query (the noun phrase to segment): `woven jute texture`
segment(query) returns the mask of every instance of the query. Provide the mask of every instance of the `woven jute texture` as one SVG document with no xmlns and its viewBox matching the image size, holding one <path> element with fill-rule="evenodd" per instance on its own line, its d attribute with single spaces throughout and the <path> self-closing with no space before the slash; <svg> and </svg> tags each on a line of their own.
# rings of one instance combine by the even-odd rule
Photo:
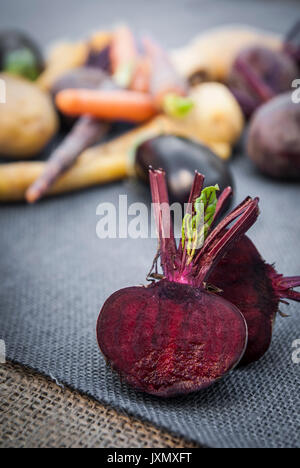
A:
<svg viewBox="0 0 300 468">
<path fill-rule="evenodd" d="M 192 448 L 197 446 L 192 443 L 156 428 L 150 424 L 139 421 L 125 414 L 120 413 L 70 389 L 59 385 L 47 378 L 19 365 L 8 363 L 0 366 L 0 386 L 1 390 L 0 413 L 0 447 L 5 448 L 137 448 Z"/>
</svg>

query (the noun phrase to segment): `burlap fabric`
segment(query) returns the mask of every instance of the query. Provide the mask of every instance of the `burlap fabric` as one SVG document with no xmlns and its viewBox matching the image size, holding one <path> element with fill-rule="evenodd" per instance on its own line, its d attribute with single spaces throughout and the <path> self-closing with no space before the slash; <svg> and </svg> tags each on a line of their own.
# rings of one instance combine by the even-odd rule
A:
<svg viewBox="0 0 300 468">
<path fill-rule="evenodd" d="M 19 365 L 8 363 L 0 366 L 0 382 L 1 388 L 0 411 L 0 448 L 7 448 L 151 448 L 193 448 L 197 445 L 159 429 L 148 423 L 142 422 L 124 413 L 117 412 L 111 408 L 100 404 L 94 400 L 53 382 L 49 379 Z"/>
</svg>

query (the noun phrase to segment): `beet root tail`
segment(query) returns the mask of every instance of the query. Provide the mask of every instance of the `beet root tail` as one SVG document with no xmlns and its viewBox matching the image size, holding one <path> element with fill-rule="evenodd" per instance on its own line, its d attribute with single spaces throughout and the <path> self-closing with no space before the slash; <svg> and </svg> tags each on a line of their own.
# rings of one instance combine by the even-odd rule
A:
<svg viewBox="0 0 300 468">
<path fill-rule="evenodd" d="M 284 298 L 300 302 L 300 292 L 294 290 L 293 288 L 300 287 L 300 276 L 287 277 L 283 277 L 281 274 L 273 279 L 273 284 L 275 289 L 281 298 Z"/>
</svg>

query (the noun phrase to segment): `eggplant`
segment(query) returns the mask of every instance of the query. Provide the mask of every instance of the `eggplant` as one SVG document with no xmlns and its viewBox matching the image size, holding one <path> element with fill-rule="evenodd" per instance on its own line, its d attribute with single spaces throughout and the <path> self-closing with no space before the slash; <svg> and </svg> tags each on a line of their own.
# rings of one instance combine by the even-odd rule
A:
<svg viewBox="0 0 300 468">
<path fill-rule="evenodd" d="M 135 164 L 135 170 L 138 177 L 147 183 L 149 179 L 149 165 L 156 169 L 165 169 L 167 176 L 167 182 L 170 200 L 171 203 L 178 202 L 183 205 L 187 202 L 194 178 L 194 175 L 196 170 L 205 175 L 205 186 L 211 186 L 219 183 L 220 192 L 224 189 L 229 186 L 233 187 L 233 178 L 226 162 L 221 159 L 207 147 L 194 141 L 185 138 L 172 135 L 162 135 L 145 141 L 139 145 L 136 151 Z"/>
<path fill-rule="evenodd" d="M 0 32 L 0 70 L 6 72 L 22 76 L 32 81 L 36 80 L 45 67 L 42 53 L 37 44 L 25 33 L 13 30 Z"/>
</svg>

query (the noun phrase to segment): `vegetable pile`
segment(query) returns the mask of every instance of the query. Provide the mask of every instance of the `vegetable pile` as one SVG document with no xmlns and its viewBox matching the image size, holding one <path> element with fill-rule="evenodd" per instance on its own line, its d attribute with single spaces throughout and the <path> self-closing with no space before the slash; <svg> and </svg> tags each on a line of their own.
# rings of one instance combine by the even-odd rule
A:
<svg viewBox="0 0 300 468">
<path fill-rule="evenodd" d="M 165 173 L 161 170 L 150 169 L 151 190 L 159 239 L 159 250 L 149 276 L 154 282 L 148 287 L 132 287 L 117 292 L 106 301 L 99 316 L 97 327 L 97 335 L 99 346 L 107 360 L 126 382 L 135 388 L 158 396 L 167 397 L 195 391 L 211 385 L 240 363 L 250 363 L 260 358 L 270 346 L 274 320 L 282 297 L 300 301 L 300 294 L 291 289 L 300 285 L 300 277 L 284 278 L 276 273 L 274 268 L 264 262 L 254 246 L 245 234 L 256 221 L 259 214 L 258 199 L 247 198 L 220 222 L 216 222 L 232 192 L 230 188 L 225 189 L 217 201 L 216 193 L 220 187 L 208 187 L 202 191 L 204 178 L 200 173 L 196 173 L 183 226 L 182 240 L 177 248 L 174 237 L 166 185 Z M 158 275 L 157 260 L 160 255 L 163 274 Z"/>
<path fill-rule="evenodd" d="M 73 181 L 73 170 L 87 149 L 95 145 L 100 156 L 106 145 L 99 145 L 109 134 L 114 122 L 129 122 L 136 125 L 146 123 L 150 139 L 161 134 L 192 139 L 205 146 L 203 153 L 228 159 L 244 128 L 245 120 L 251 117 L 249 137 L 246 146 L 252 161 L 265 174 L 280 178 L 298 178 L 299 153 L 297 136 L 300 126 L 297 118 L 299 105 L 282 105 L 280 115 L 286 115 L 285 138 L 278 130 L 279 116 L 273 127 L 266 122 L 273 104 L 278 108 L 276 97 L 290 90 L 296 84 L 299 68 L 299 21 L 284 37 L 245 26 L 221 27 L 202 34 L 185 47 L 169 53 L 150 36 L 136 36 L 128 26 L 122 25 L 110 30 L 96 32 L 86 40 L 75 42 L 60 42 L 52 50 L 45 61 L 37 44 L 26 34 L 14 31 L 4 31 L 0 35 L 0 71 L 32 81 L 32 98 L 38 110 L 33 114 L 27 106 L 21 106 L 18 100 L 22 87 L 20 82 L 6 109 L 7 116 L 0 112 L 0 154 L 6 158 L 21 159 L 38 156 L 52 139 L 58 128 L 55 113 L 59 113 L 62 131 L 69 130 L 58 147 L 51 153 L 47 165 L 26 162 L 21 171 L 18 164 L 8 168 L 4 165 L 0 166 L 1 200 L 12 201 L 21 198 L 33 203 L 50 194 L 64 192 L 112 180 L 113 174 L 119 174 L 114 165 L 121 156 L 114 153 L 110 174 L 85 177 L 88 170 L 82 171 L 80 177 Z M 211 165 L 203 166 L 203 159 L 197 163 L 188 158 L 184 169 L 187 173 L 200 169 L 208 175 Z M 15 173 L 15 186 L 24 188 L 13 193 L 14 187 L 1 181 L 7 172 Z M 134 142 L 127 151 L 129 171 L 121 171 L 125 177 L 133 173 L 130 157 L 138 143 Z M 186 186 L 184 190 L 172 191 L 181 203 L 190 187 Z M 44 101 L 51 96 L 54 104 L 49 103 L 46 112 L 41 99 L 41 89 L 45 96 Z M 20 127 L 23 120 L 30 123 L 29 131 L 23 132 Z M 139 139 L 146 140 L 143 127 L 139 127 Z M 37 180 L 32 176 L 43 169 Z M 222 186 L 222 178 L 214 181 Z M 122 147 L 122 136 L 117 146 Z M 17 143 L 15 136 L 22 136 Z M 71 178 L 72 184 L 64 183 Z M 29 180 L 34 182 L 27 186 Z"/>
<path fill-rule="evenodd" d="M 138 146 L 138 142 L 161 135 L 169 134 L 170 138 L 183 137 L 195 140 L 203 145 L 203 154 L 211 155 L 213 160 L 218 156 L 227 160 L 244 127 L 244 120 L 240 107 L 228 89 L 220 83 L 202 84 L 191 89 L 186 78 L 181 75 L 167 52 L 152 37 L 142 37 L 140 42 L 127 26 L 121 26 L 112 31 L 96 33 L 86 41 L 74 43 L 60 43 L 52 50 L 44 67 L 40 66 L 33 85 L 37 93 L 49 94 L 53 100 L 53 106 L 49 102 L 49 112 L 45 114 L 44 121 L 53 129 L 52 115 L 58 110 L 62 130 L 68 132 L 51 154 L 47 163 L 14 164 L 7 167 L 4 163 L 0 167 L 0 200 L 13 201 L 26 198 L 29 203 L 33 203 L 45 196 L 77 189 L 112 180 L 121 174 L 125 177 L 134 172 L 130 156 Z M 123 137 L 116 138 L 116 151 L 107 151 L 106 156 L 112 158 L 108 173 L 100 174 L 98 161 L 93 157 L 93 164 L 83 169 L 79 161 L 86 161 L 85 152 L 92 146 L 96 145 L 109 135 L 112 124 L 117 121 L 125 121 L 137 124 L 150 121 L 144 126 L 137 129 L 137 141 L 133 141 L 130 147 L 123 143 Z M 23 142 L 20 156 L 15 147 L 15 140 L 6 131 L 0 116 L 0 126 L 4 128 L 2 139 L 0 134 L 0 156 L 13 158 L 37 156 L 54 135 L 55 131 L 46 132 L 42 144 L 38 144 L 38 136 L 36 131 L 36 145 L 29 152 Z M 180 166 L 183 170 L 192 171 L 200 168 L 207 173 L 215 163 L 209 161 L 209 157 L 198 161 L 194 158 L 181 156 Z M 14 107 L 15 116 L 10 119 L 13 128 L 10 133 L 18 133 L 19 120 L 18 112 L 25 121 L 32 119 L 31 130 L 39 128 L 39 118 L 30 117 L 28 108 L 22 110 L 17 101 Z M 92 153 L 95 157 L 103 155 L 107 145 L 98 145 Z M 10 32 L 2 36 L 4 49 L 10 39 Z M 26 76 L 20 68 L 8 72 Z M 187 187 L 178 201 L 182 201 L 191 187 Z M 223 184 L 217 170 L 215 183 Z M 127 170 L 123 170 L 125 157 L 128 157 Z M 122 160 L 121 171 L 114 167 Z M 209 164 L 203 168 L 204 160 Z M 131 141 L 130 133 L 126 141 Z"/>
</svg>

